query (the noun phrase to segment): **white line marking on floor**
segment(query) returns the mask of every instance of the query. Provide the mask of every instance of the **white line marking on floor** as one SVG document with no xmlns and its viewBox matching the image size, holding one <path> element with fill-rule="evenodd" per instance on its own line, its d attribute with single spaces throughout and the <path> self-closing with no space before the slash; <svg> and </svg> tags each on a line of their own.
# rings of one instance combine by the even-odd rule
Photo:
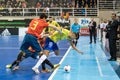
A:
<svg viewBox="0 0 120 80">
<path fill-rule="evenodd" d="M 69 52 L 71 48 L 70 46 L 69 48 L 59 63 L 60 65 L 66 57 Z M 58 67 L 51 75 L 48 79 L 48 80 L 52 80 L 52 79 L 56 73 L 58 69 Z"/>
<path fill-rule="evenodd" d="M 99 72 L 101 77 L 103 77 L 103 75 L 100 64 L 98 58 L 96 56 L 96 59 L 98 67 Z"/>
</svg>

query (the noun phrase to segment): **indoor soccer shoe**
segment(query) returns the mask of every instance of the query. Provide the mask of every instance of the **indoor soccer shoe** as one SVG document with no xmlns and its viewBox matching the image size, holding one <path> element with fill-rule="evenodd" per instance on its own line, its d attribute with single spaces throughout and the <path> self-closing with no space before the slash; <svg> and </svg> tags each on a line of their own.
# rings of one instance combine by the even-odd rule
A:
<svg viewBox="0 0 120 80">
<path fill-rule="evenodd" d="M 60 64 L 55 64 L 53 70 L 54 70 L 60 66 Z"/>
<path fill-rule="evenodd" d="M 8 64 L 7 66 L 6 64 L 6 68 L 11 69 L 12 68 L 12 64 Z"/>
<path fill-rule="evenodd" d="M 39 74 L 40 73 L 38 69 L 39 68 L 34 68 L 33 66 L 32 70 L 37 74 Z"/>
<path fill-rule="evenodd" d="M 51 71 L 50 70 L 46 68 L 45 70 L 41 70 L 41 72 L 46 73 L 50 73 Z"/>
</svg>

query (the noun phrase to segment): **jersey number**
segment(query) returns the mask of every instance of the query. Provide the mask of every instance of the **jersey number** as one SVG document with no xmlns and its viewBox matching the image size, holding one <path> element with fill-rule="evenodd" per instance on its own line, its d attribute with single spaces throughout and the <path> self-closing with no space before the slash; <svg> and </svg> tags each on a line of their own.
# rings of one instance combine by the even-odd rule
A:
<svg viewBox="0 0 120 80">
<path fill-rule="evenodd" d="M 33 30 L 35 30 L 39 22 L 38 21 L 34 21 L 32 26 L 30 28 Z"/>
</svg>

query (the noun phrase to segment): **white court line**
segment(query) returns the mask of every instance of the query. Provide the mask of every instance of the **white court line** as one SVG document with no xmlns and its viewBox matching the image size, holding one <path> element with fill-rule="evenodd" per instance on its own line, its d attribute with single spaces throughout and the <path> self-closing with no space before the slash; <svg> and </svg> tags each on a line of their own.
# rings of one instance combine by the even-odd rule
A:
<svg viewBox="0 0 120 80">
<path fill-rule="evenodd" d="M 103 75 L 100 65 L 98 58 L 96 56 L 96 59 L 98 67 L 99 72 L 101 77 L 103 77 Z"/>
<path fill-rule="evenodd" d="M 69 52 L 71 48 L 71 45 L 69 48 L 59 63 L 60 65 L 66 57 Z M 51 75 L 48 79 L 48 80 L 52 80 L 52 79 L 56 73 L 58 69 L 58 67 Z"/>
</svg>

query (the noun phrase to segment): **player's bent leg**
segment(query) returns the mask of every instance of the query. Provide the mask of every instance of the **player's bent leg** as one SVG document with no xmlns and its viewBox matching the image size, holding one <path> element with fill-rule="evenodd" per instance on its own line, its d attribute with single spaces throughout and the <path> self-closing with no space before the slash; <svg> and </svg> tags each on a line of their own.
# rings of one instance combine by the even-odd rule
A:
<svg viewBox="0 0 120 80">
<path fill-rule="evenodd" d="M 26 54 L 22 51 L 21 50 L 18 56 L 16 61 L 15 59 L 15 63 L 14 61 L 12 65 L 13 66 L 16 64 L 18 66 L 20 62 L 24 59 L 25 55 Z"/>
<path fill-rule="evenodd" d="M 46 68 L 45 66 L 46 62 L 46 61 L 47 60 L 43 61 L 42 66 L 42 70 L 45 70 Z"/>
<path fill-rule="evenodd" d="M 37 74 L 41 73 L 40 72 L 38 69 L 39 67 L 47 57 L 49 55 L 49 51 L 48 50 L 44 50 L 43 53 L 43 54 L 38 61 L 34 67 L 32 67 L 32 70 Z"/>
<path fill-rule="evenodd" d="M 8 68 L 12 69 L 14 65 L 19 66 L 19 64 L 22 60 L 25 55 L 25 53 L 21 51 L 20 52 L 18 55 L 17 59 L 11 64 L 6 65 L 6 68 Z"/>
<path fill-rule="evenodd" d="M 41 72 L 47 73 L 52 72 L 50 70 L 45 67 L 45 64 L 49 65 L 51 68 L 52 70 L 54 67 L 54 66 L 47 58 L 42 64 L 42 71 Z"/>
<path fill-rule="evenodd" d="M 44 59 L 46 60 L 42 63 L 42 72 L 51 72 L 58 68 L 60 65 L 61 64 L 57 64 L 53 65 L 48 59 Z M 50 70 L 45 67 L 45 63 L 51 67 L 51 69 Z"/>
</svg>

